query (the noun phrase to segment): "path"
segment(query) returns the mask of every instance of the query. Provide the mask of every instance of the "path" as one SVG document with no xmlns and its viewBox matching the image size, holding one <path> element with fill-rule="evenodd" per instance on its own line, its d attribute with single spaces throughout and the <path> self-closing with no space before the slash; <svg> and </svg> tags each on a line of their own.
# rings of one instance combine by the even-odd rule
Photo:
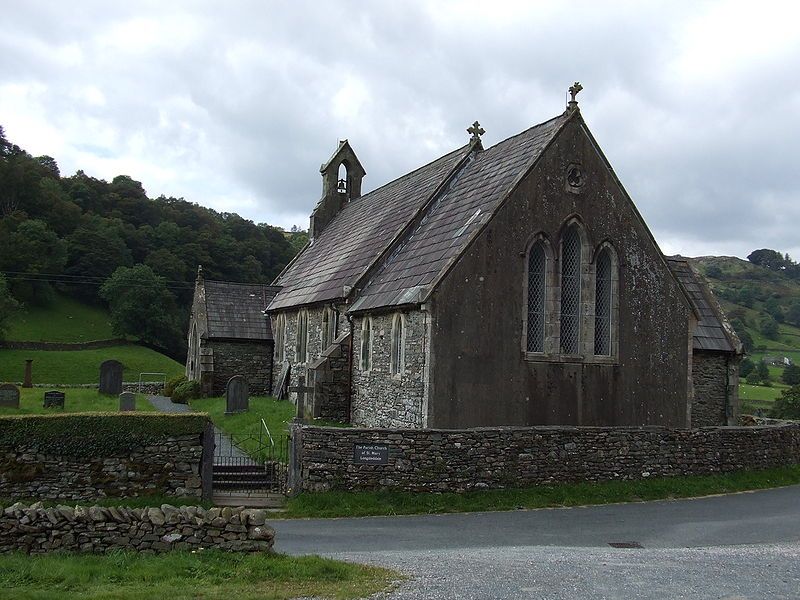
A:
<svg viewBox="0 0 800 600">
<path fill-rule="evenodd" d="M 723 598 L 800 598 L 800 485 L 786 488 L 689 500 L 649 502 L 564 509 L 523 510 L 510 512 L 345 519 L 275 520 L 276 550 L 293 554 L 317 553 L 343 559 L 389 566 L 413 576 L 388 598 Z M 609 542 L 638 542 L 643 548 L 610 548 Z"/>
<path fill-rule="evenodd" d="M 246 454 L 231 444 L 231 436 L 215 426 L 215 441 L 214 464 L 225 464 L 231 462 L 242 465 L 253 465 L 258 464 Z M 149 396 L 149 401 L 159 412 L 170 413 L 188 413 L 192 412 L 191 407 L 185 404 L 173 403 L 169 397 L 159 396 Z"/>
</svg>

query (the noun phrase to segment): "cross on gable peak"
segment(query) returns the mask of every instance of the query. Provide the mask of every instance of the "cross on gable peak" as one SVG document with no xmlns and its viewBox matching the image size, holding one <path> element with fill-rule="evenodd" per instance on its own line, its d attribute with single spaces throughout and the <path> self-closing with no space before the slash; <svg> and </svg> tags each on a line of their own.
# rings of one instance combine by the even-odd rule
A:
<svg viewBox="0 0 800 600">
<path fill-rule="evenodd" d="M 573 85 L 568 88 L 570 99 L 567 105 L 569 110 L 573 110 L 577 109 L 578 105 L 576 98 L 577 94 L 584 88 L 577 80 Z"/>
<path fill-rule="evenodd" d="M 478 121 L 476 120 L 471 127 L 467 128 L 467 132 L 471 134 L 470 142 L 480 141 L 480 136 L 484 134 L 485 130 L 481 127 Z"/>
</svg>

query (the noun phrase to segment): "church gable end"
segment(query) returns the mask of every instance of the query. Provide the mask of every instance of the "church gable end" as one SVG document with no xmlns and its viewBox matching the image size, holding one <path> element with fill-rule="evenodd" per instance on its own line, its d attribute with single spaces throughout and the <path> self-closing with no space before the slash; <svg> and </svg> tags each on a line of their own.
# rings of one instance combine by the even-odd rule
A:
<svg viewBox="0 0 800 600">
<path fill-rule="evenodd" d="M 642 219 L 595 144 L 578 113 L 573 115 L 496 210 L 430 296 L 434 326 L 431 338 L 430 425 L 436 427 L 513 424 L 637 425 L 641 424 L 688 425 L 688 348 L 691 308 Z"/>
</svg>

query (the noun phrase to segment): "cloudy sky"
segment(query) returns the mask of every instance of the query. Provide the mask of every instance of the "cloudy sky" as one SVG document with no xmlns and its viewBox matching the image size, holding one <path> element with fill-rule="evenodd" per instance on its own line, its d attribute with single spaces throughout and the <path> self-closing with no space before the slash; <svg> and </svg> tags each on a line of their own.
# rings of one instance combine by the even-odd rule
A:
<svg viewBox="0 0 800 600">
<path fill-rule="evenodd" d="M 9 139 L 36 155 L 53 155 L 66 176 L 79 169 L 106 180 L 123 173 L 143 182 L 149 196 L 165 194 L 284 227 L 305 226 L 322 188 L 318 166 L 330 156 L 338 139 L 349 138 L 366 169 L 365 192 L 467 142 L 465 128 L 477 118 L 485 128 L 486 147 L 563 111 L 567 86 L 579 79 L 585 88 L 578 98 L 584 117 L 666 253 L 747 255 L 753 248 L 772 247 L 800 258 L 800 164 L 800 4 L 787 2 L 598 2 L 408 1 L 378 2 L 60 1 L 6 0 L 0 25 L 0 121 Z"/>
</svg>

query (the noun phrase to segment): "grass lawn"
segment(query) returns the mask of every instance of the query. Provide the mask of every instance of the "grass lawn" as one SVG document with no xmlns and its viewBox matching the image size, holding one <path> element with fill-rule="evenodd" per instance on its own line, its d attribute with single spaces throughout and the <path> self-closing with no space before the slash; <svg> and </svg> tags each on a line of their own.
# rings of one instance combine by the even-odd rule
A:
<svg viewBox="0 0 800 600">
<path fill-rule="evenodd" d="M 566 484 L 516 489 L 478 491 L 462 493 L 413 493 L 388 490 L 372 492 L 338 492 L 304 493 L 288 500 L 287 512 L 274 515 L 291 518 L 361 516 L 469 512 L 575 506 L 691 497 L 800 484 L 800 465 L 762 471 L 748 471 L 719 475 L 646 479 L 645 480 Z"/>
<path fill-rule="evenodd" d="M 285 400 L 277 400 L 272 397 L 256 397 L 250 396 L 250 412 L 229 415 L 225 415 L 226 402 L 224 397 L 204 398 L 190 401 L 191 409 L 200 412 L 207 412 L 216 426 L 228 433 L 235 435 L 258 434 L 261 425 L 260 420 L 264 419 L 275 441 L 288 437 L 288 424 L 294 416 L 296 411 L 293 404 Z"/>
<path fill-rule="evenodd" d="M 102 395 L 95 389 L 55 388 L 20 388 L 20 408 L 16 409 L 4 407 L 0 407 L 0 415 L 31 414 L 51 414 L 57 412 L 62 412 L 61 409 L 43 409 L 43 399 L 45 391 L 61 391 L 66 394 L 64 412 L 72 413 L 77 412 L 117 412 L 119 407 L 119 400 L 117 396 Z M 136 401 L 137 411 L 154 411 L 154 408 L 143 394 L 137 394 Z"/>
<path fill-rule="evenodd" d="M 36 556 L 13 554 L 0 556 L 0 597 L 18 600 L 48 599 L 71 600 L 113 599 L 118 600 L 148 600 L 155 599 L 186 600 L 200 598 L 207 600 L 235 598 L 239 600 L 263 600 L 305 597 L 322 597 L 340 599 L 364 597 L 386 589 L 401 576 L 387 569 L 341 562 L 314 556 L 292 557 L 276 554 L 252 554 L 248 555 L 207 550 L 195 553 L 177 552 L 159 556 L 117 552 L 102 556 L 59 554 Z"/>
<path fill-rule="evenodd" d="M 40 351 L 0 349 L 0 381 L 22 381 L 24 377 L 25 359 L 33 359 L 32 370 L 34 383 L 99 383 L 99 368 L 101 363 L 109 358 L 119 360 L 124 366 L 124 381 L 138 381 L 140 372 L 165 372 L 168 378 L 184 373 L 183 365 L 151 349 L 135 345 L 125 345 L 98 349 L 74 351 Z"/>
<path fill-rule="evenodd" d="M 69 297 L 57 294 L 52 304 L 44 307 L 27 306 L 15 314 L 10 321 L 10 328 L 5 339 L 17 341 L 80 342 L 114 338 L 108 312 L 103 308 L 85 304 Z"/>
<path fill-rule="evenodd" d="M 774 384 L 770 387 L 740 383 L 739 388 L 739 393 L 741 401 L 762 401 L 770 404 L 780 397 L 782 392 L 787 386 L 780 384 Z"/>
</svg>

